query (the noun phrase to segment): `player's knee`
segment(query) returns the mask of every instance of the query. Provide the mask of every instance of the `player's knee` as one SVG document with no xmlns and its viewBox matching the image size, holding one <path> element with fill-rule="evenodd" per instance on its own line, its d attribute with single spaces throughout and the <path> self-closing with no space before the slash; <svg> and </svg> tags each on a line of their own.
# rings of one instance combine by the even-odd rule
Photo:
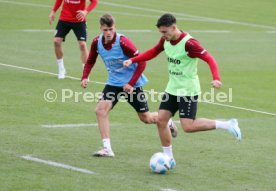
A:
<svg viewBox="0 0 276 191">
<path fill-rule="evenodd" d="M 139 114 L 139 119 L 146 124 L 150 124 L 151 122 L 151 120 L 149 116 L 143 113 L 141 114 Z"/>
<path fill-rule="evenodd" d="M 103 108 L 100 108 L 96 107 L 95 112 L 98 117 L 102 117 L 107 115 L 108 112 Z"/>
<path fill-rule="evenodd" d="M 54 43 L 55 47 L 60 47 L 62 42 L 62 41 L 58 39 L 54 39 Z"/>
<path fill-rule="evenodd" d="M 194 130 L 193 126 L 191 125 L 182 125 L 182 127 L 184 131 L 184 132 L 189 133 L 193 132 Z"/>
<path fill-rule="evenodd" d="M 158 116 L 157 123 L 157 127 L 160 128 L 167 127 L 167 125 L 168 121 L 167 121 L 162 118 L 159 118 Z"/>
<path fill-rule="evenodd" d="M 85 51 L 87 49 L 86 44 L 85 42 L 80 42 L 79 45 L 81 51 Z"/>
</svg>

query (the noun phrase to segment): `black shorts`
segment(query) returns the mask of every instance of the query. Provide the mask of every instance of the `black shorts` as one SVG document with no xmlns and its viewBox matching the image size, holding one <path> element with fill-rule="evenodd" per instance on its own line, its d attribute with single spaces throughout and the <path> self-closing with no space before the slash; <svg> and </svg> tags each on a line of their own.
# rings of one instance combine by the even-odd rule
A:
<svg viewBox="0 0 276 191">
<path fill-rule="evenodd" d="M 112 108 L 116 105 L 121 96 L 124 96 L 127 101 L 136 111 L 137 112 L 142 113 L 147 112 L 149 111 L 146 98 L 144 93 L 142 87 L 140 87 L 134 88 L 133 93 L 129 94 L 125 92 L 124 92 L 122 87 L 112 86 L 107 84 L 103 90 L 101 99 L 99 100 L 108 100 L 112 101 Z"/>
<path fill-rule="evenodd" d="M 59 37 L 64 39 L 62 40 L 65 41 L 65 39 L 66 35 L 70 32 L 71 28 L 74 32 L 76 37 L 77 37 L 78 41 L 86 41 L 87 39 L 87 29 L 86 22 L 68 22 L 59 20 L 56 27 L 56 32 L 55 37 Z"/>
<path fill-rule="evenodd" d="M 179 110 L 179 116 L 180 118 L 184 118 L 195 119 L 196 117 L 197 108 L 197 104 L 198 96 L 186 96 L 180 97 L 182 96 L 176 96 L 166 93 L 165 93 L 162 98 L 162 101 L 159 107 L 159 110 L 167 110 L 171 112 L 173 117 L 178 110 Z"/>
</svg>

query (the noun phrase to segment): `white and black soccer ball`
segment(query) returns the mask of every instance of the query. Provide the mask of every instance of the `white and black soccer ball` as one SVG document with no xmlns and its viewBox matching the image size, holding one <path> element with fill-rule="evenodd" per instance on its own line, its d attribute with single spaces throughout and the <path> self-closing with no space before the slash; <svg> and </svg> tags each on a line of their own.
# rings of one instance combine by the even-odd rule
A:
<svg viewBox="0 0 276 191">
<path fill-rule="evenodd" d="M 151 171 L 155 173 L 162 174 L 166 173 L 170 168 L 170 160 L 169 156 L 161 152 L 160 152 L 153 154 L 150 160 L 150 167 Z"/>
</svg>

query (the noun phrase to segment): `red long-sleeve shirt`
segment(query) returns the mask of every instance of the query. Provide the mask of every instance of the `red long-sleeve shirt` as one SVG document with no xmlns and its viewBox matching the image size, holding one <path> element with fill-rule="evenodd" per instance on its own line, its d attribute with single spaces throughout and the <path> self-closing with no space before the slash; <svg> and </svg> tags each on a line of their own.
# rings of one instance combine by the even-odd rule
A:
<svg viewBox="0 0 276 191">
<path fill-rule="evenodd" d="M 52 10 L 55 12 L 58 10 L 62 3 L 63 2 L 61 13 L 59 19 L 63 21 L 72 22 L 82 22 L 84 21 L 79 21 L 76 17 L 77 13 L 77 11 L 81 10 L 85 10 L 89 12 L 97 6 L 98 0 L 90 0 L 90 3 L 86 9 L 86 0 L 56 0 Z M 87 20 L 83 20 L 85 21 Z"/>
<path fill-rule="evenodd" d="M 83 71 L 82 80 L 88 78 L 89 75 L 97 59 L 98 53 L 97 45 L 98 43 L 99 36 L 97 36 L 97 37 L 93 39 L 91 46 L 89 55 Z M 131 58 L 135 56 L 139 55 L 139 53 L 137 49 L 131 40 L 124 36 L 120 36 L 120 45 L 122 49 L 124 54 Z M 143 61 L 139 62 L 137 67 L 132 77 L 128 83 L 129 85 L 134 86 L 139 78 L 142 74 L 144 70 L 146 65 L 146 61 Z M 115 42 L 116 38 L 116 32 L 111 42 L 106 44 L 104 42 L 104 36 L 102 39 L 102 43 L 104 47 L 106 50 L 110 50 Z"/>
<path fill-rule="evenodd" d="M 193 38 L 192 38 L 187 41 L 185 45 L 185 49 L 188 54 L 189 57 L 194 58 L 199 58 L 207 62 L 212 73 L 213 79 L 214 80 L 220 80 L 220 77 L 218 68 L 217 63 L 213 56 L 202 47 L 198 41 Z M 165 39 L 161 38 L 158 43 L 159 44 L 155 45 L 152 49 L 147 50 L 147 51 L 142 53 L 138 56 L 133 58 L 131 58 L 132 62 L 136 62 L 145 61 L 149 60 L 155 57 L 159 54 L 164 50 L 164 45 Z M 173 45 L 175 45 L 183 39 L 187 34 L 188 33 L 182 32 L 180 36 L 177 40 L 171 41 L 169 42 Z"/>
</svg>

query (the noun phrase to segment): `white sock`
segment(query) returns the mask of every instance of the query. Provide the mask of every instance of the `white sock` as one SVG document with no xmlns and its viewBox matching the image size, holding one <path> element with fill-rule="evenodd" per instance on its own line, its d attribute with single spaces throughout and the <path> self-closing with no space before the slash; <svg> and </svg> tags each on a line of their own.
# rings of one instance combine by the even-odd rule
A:
<svg viewBox="0 0 276 191">
<path fill-rule="evenodd" d="M 230 121 L 220 121 L 216 120 L 215 123 L 216 121 L 216 129 L 228 129 L 230 125 Z"/>
<path fill-rule="evenodd" d="M 62 57 L 61 59 L 57 59 L 57 62 L 59 70 L 64 70 L 65 69 L 64 66 L 64 62 Z"/>
<path fill-rule="evenodd" d="M 103 147 L 108 149 L 111 150 L 112 150 L 111 147 L 110 139 L 108 138 L 104 138 L 106 139 L 102 139 L 103 145 Z"/>
<path fill-rule="evenodd" d="M 161 147 L 163 148 L 163 152 L 169 156 L 171 158 L 173 158 L 172 145 L 171 145 L 167 147 Z"/>
</svg>

